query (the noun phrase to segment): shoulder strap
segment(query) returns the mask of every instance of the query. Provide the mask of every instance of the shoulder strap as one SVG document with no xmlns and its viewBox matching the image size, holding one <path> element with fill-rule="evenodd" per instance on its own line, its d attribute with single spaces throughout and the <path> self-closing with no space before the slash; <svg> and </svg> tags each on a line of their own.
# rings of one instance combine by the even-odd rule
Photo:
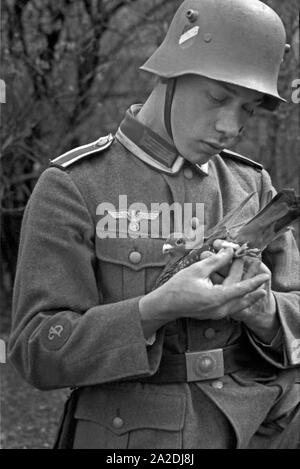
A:
<svg viewBox="0 0 300 469">
<path fill-rule="evenodd" d="M 226 149 L 220 152 L 220 154 L 221 157 L 228 157 L 235 160 L 239 162 L 253 167 L 257 169 L 262 170 L 263 168 L 263 166 L 259 163 L 238 153 Z"/>
<path fill-rule="evenodd" d="M 61 155 L 50 161 L 50 165 L 59 166 L 57 167 L 66 168 L 78 161 L 92 154 L 96 153 L 101 152 L 109 147 L 112 143 L 114 138 L 111 132 L 109 135 L 102 137 L 95 141 L 88 144 L 77 147 Z"/>
</svg>

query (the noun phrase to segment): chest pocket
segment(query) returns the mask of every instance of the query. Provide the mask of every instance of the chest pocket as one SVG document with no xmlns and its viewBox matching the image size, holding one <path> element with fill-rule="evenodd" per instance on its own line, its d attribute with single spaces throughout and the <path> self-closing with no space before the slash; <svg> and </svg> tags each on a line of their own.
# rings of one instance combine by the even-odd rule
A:
<svg viewBox="0 0 300 469">
<path fill-rule="evenodd" d="M 97 267 L 98 271 L 99 284 L 103 297 L 105 303 L 119 301 L 143 295 L 150 291 L 156 279 L 167 260 L 162 254 L 162 247 L 165 240 L 153 238 L 139 238 L 135 239 L 129 238 L 124 239 L 118 238 L 108 238 L 102 239 L 96 238 L 96 254 L 99 262 Z"/>
</svg>

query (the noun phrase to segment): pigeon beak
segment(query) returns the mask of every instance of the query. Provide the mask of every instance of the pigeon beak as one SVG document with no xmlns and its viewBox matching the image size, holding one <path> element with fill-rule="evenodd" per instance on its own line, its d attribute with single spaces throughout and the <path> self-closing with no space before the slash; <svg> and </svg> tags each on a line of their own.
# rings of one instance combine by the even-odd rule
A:
<svg viewBox="0 0 300 469">
<path fill-rule="evenodd" d="M 174 246 L 170 245 L 172 244 L 166 243 L 163 246 L 162 251 L 163 255 L 166 255 L 170 253 L 174 248 Z"/>
</svg>

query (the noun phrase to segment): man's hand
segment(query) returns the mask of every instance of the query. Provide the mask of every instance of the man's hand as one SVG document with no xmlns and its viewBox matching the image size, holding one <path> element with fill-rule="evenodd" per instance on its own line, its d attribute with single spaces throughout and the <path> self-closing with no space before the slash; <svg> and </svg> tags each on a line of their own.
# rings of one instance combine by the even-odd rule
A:
<svg viewBox="0 0 300 469">
<path fill-rule="evenodd" d="M 247 256 L 234 260 L 233 262 L 228 276 L 224 282 L 226 284 L 231 284 L 231 282 L 238 282 L 242 279 L 244 280 L 252 278 L 259 274 L 266 274 L 268 279 L 263 286 L 266 293 L 265 297 L 263 297 L 254 304 L 237 313 L 230 314 L 230 317 L 236 320 L 244 322 L 248 328 L 252 330 L 258 338 L 267 344 L 270 343 L 275 336 L 279 329 L 280 325 L 276 312 L 276 304 L 274 296 L 271 289 L 271 273 L 265 264 L 260 259 Z"/>
<path fill-rule="evenodd" d="M 272 341 L 279 329 L 280 325 L 276 312 L 276 304 L 274 296 L 271 289 L 271 272 L 263 262 L 259 258 L 246 256 L 234 260 L 230 266 L 226 265 L 211 275 L 212 282 L 226 286 L 234 284 L 243 280 L 252 278 L 259 274 L 265 274 L 269 277 L 263 287 L 267 294 L 254 304 L 239 312 L 229 314 L 230 317 L 238 321 L 244 322 L 248 328 L 252 330 L 258 338 L 267 344 Z M 216 240 L 213 247 L 218 250 L 230 247 L 237 249 L 239 245 L 233 243 L 229 243 L 225 240 Z M 203 259 L 213 256 L 211 252 L 205 251 L 202 255 Z"/>
<path fill-rule="evenodd" d="M 211 319 L 220 319 L 233 313 L 237 313 L 243 309 L 247 308 L 261 299 L 265 297 L 265 291 L 261 287 L 268 278 L 266 274 L 258 275 L 253 275 L 247 279 L 237 282 L 231 278 L 235 275 L 234 270 L 228 272 L 227 282 L 220 285 L 214 285 L 210 279 L 211 275 L 221 269 L 231 264 L 233 256 L 233 248 L 222 249 L 222 250 L 206 259 L 202 260 L 179 272 L 166 283 L 166 295 L 171 294 L 170 308 L 177 317 L 184 316 L 202 320 Z"/>
<path fill-rule="evenodd" d="M 262 273 L 238 282 L 233 279 L 234 273 L 229 272 L 227 279 L 228 284 L 213 285 L 209 277 L 223 268 L 228 269 L 232 262 L 234 252 L 232 248 L 227 248 L 180 271 L 164 284 L 140 299 L 139 305 L 145 338 L 149 336 L 164 324 L 181 317 L 188 317 L 201 320 L 212 319 L 217 320 L 241 311 L 249 307 L 266 296 L 266 291 L 261 287 L 269 278 L 268 274 Z"/>
</svg>

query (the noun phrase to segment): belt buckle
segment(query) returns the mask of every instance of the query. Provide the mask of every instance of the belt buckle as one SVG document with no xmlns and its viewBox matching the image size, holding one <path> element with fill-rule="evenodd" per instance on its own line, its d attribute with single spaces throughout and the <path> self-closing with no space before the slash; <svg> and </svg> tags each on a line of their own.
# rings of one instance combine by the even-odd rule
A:
<svg viewBox="0 0 300 469">
<path fill-rule="evenodd" d="M 224 376 L 224 365 L 223 350 L 221 347 L 220 349 L 208 350 L 196 352 L 185 352 L 186 363 L 187 377 L 187 382 L 199 381 L 211 379 L 219 378 Z"/>
</svg>

